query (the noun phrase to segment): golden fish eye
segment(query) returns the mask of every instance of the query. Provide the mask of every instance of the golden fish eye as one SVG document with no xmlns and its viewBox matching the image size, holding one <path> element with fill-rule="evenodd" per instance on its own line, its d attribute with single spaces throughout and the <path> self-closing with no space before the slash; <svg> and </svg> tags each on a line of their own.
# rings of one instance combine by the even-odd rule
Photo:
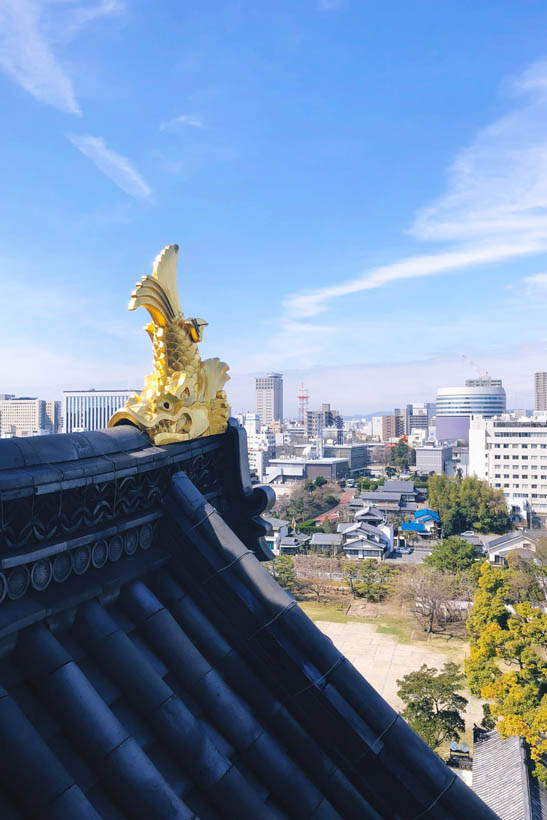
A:
<svg viewBox="0 0 547 820">
<path fill-rule="evenodd" d="M 166 409 L 169 409 L 170 407 L 170 403 L 166 401 L 166 402 L 163 403 L 163 407 Z"/>
</svg>

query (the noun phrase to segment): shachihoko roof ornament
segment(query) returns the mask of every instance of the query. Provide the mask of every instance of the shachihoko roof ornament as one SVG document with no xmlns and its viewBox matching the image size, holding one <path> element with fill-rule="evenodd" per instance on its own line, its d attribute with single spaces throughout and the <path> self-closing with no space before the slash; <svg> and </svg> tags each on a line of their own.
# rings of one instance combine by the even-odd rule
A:
<svg viewBox="0 0 547 820">
<path fill-rule="evenodd" d="M 152 275 L 143 276 L 132 294 L 128 309 L 134 310 L 142 306 L 148 310 L 152 320 L 145 328 L 153 344 L 153 373 L 145 378 L 142 393 L 129 399 L 125 406 L 113 415 L 108 426 L 131 423 L 146 433 L 156 445 L 161 445 L 225 432 L 228 420 L 228 404 L 224 386 L 228 379 L 229 366 L 217 357 L 202 361 L 198 346 L 207 322 L 200 318 L 185 318 L 181 308 L 177 285 L 177 259 L 179 247 L 174 244 L 165 247 L 155 260 Z"/>
</svg>

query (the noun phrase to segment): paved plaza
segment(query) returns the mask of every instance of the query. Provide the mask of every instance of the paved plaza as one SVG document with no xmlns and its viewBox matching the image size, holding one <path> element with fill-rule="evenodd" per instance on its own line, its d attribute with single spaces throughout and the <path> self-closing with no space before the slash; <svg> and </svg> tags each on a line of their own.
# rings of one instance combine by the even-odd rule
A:
<svg viewBox="0 0 547 820">
<path fill-rule="evenodd" d="M 454 659 L 450 654 L 429 646 L 426 642 L 422 644 L 410 644 L 400 643 L 397 636 L 378 632 L 376 624 L 351 622 L 340 623 L 317 621 L 316 625 L 325 633 L 375 689 L 385 698 L 392 707 L 399 710 L 404 706 L 397 695 L 397 681 L 410 671 L 417 670 L 423 663 L 440 669 L 445 662 Z M 482 708 L 479 700 L 464 692 L 469 701 L 466 717 L 466 729 L 471 730 L 474 721 L 480 722 L 482 715 Z"/>
</svg>

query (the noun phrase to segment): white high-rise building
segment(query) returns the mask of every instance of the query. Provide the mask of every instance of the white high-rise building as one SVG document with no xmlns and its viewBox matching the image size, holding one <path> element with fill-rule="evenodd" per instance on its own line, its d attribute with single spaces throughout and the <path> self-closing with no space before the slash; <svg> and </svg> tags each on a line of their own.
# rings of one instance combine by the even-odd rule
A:
<svg viewBox="0 0 547 820">
<path fill-rule="evenodd" d="M 532 417 L 505 414 L 489 419 L 477 416 L 471 416 L 469 435 L 469 474 L 487 481 L 492 487 L 503 491 L 509 511 L 515 519 L 530 519 L 530 515 L 547 516 L 547 414 L 536 414 Z"/>
<path fill-rule="evenodd" d="M 63 391 L 63 403 L 64 433 L 98 430 L 106 428 L 112 415 L 126 404 L 127 400 L 140 391 L 124 390 L 96 390 L 92 389 L 80 391 Z"/>
<path fill-rule="evenodd" d="M 255 382 L 256 396 L 256 412 L 260 418 L 263 425 L 267 427 L 275 421 L 283 421 L 283 378 L 282 374 L 276 373 L 271 373 L 264 377 L 257 377 Z"/>
<path fill-rule="evenodd" d="M 547 372 L 538 372 L 534 374 L 534 411 L 547 412 Z"/>
<path fill-rule="evenodd" d="M 438 441 L 461 440 L 467 440 L 469 431 L 469 424 L 471 415 L 478 414 L 488 418 L 506 412 L 506 394 L 500 379 L 484 378 L 466 380 L 464 387 L 454 387 L 438 388 L 436 398 L 436 437 Z"/>
<path fill-rule="evenodd" d="M 379 415 L 380 416 L 373 416 L 371 420 L 371 433 L 373 437 L 380 441 L 382 440 L 383 428 L 383 416 Z"/>
</svg>

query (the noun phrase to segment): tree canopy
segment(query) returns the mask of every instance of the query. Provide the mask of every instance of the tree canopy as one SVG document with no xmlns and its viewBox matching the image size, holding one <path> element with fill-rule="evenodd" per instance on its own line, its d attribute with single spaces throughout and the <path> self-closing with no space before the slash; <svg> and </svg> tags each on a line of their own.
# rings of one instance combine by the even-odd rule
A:
<svg viewBox="0 0 547 820">
<path fill-rule="evenodd" d="M 456 573 L 469 570 L 476 560 L 476 555 L 474 546 L 463 539 L 452 536 L 444 539 L 436 544 L 429 555 L 424 560 L 425 564 L 445 572 Z"/>
<path fill-rule="evenodd" d="M 280 586 L 281 586 L 289 591 L 293 590 L 296 584 L 296 576 L 293 558 L 289 555 L 278 555 L 273 562 L 273 573 Z"/>
<path fill-rule="evenodd" d="M 497 721 L 496 727 L 503 737 L 521 735 L 530 745 L 532 758 L 535 762 L 537 776 L 547 785 L 547 768 L 541 757 L 547 753 L 547 614 L 527 601 L 513 604 L 512 568 L 494 567 L 485 562 L 482 566 L 472 611 L 467 626 L 470 635 L 471 649 L 465 665 L 470 692 L 490 700 L 489 711 L 493 719 Z"/>
<path fill-rule="evenodd" d="M 511 523 L 502 491 L 491 488 L 488 483 L 474 477 L 458 478 L 450 478 L 444 474 L 440 475 L 434 474 L 428 478 L 428 502 L 430 507 L 438 511 L 442 523 L 443 535 L 450 536 L 471 528 L 481 532 L 489 532 L 504 533 L 511 529 Z"/>
<path fill-rule="evenodd" d="M 440 672 L 436 668 L 422 665 L 419 670 L 410 672 L 397 682 L 399 688 L 397 693 L 405 705 L 402 715 L 412 728 L 418 733 L 431 749 L 435 750 L 447 740 L 458 740 L 460 735 L 465 729 L 465 723 L 462 715 L 467 705 L 468 700 L 459 693 L 463 686 L 464 676 L 456 663 L 446 662 Z"/>
<path fill-rule="evenodd" d="M 396 445 L 388 449 L 388 454 L 389 464 L 397 466 L 401 469 L 408 470 L 408 466 L 416 464 L 416 456 L 415 449 L 408 446 L 404 440 L 400 439 Z"/>
<path fill-rule="evenodd" d="M 318 476 L 313 482 L 308 482 L 303 486 L 298 486 L 294 488 L 290 496 L 282 496 L 276 504 L 275 511 L 279 516 L 294 519 L 298 522 L 303 522 L 314 517 L 331 508 L 338 502 L 342 491 L 338 484 L 329 484 L 322 476 Z"/>
<path fill-rule="evenodd" d="M 398 570 L 380 562 L 373 558 L 364 559 L 359 563 L 358 574 L 356 574 L 352 580 L 352 592 L 359 597 L 363 597 L 370 601 L 378 602 L 383 600 L 389 593 L 393 579 Z M 350 570 L 345 570 L 347 578 L 349 576 Z M 353 562 L 345 562 L 349 564 Z"/>
</svg>

